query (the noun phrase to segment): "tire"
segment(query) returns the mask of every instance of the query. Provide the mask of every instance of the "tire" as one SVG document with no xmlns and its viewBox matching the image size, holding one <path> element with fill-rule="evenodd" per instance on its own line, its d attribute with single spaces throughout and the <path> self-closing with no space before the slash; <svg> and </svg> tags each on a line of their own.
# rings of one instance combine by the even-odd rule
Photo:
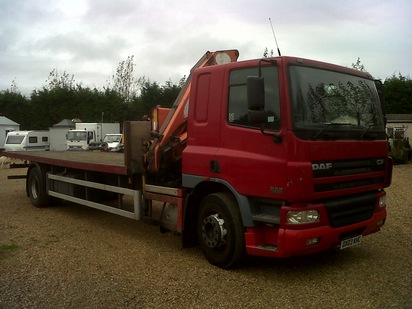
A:
<svg viewBox="0 0 412 309">
<path fill-rule="evenodd" d="M 224 269 L 228 269 L 238 267 L 245 253 L 245 248 L 244 229 L 239 209 L 235 198 L 229 193 L 217 193 L 206 196 L 201 202 L 197 223 L 197 231 L 198 239 L 205 257 L 211 264 Z"/>
<path fill-rule="evenodd" d="M 27 181 L 27 191 L 30 199 L 32 203 L 35 207 L 46 207 L 49 205 L 50 199 L 49 195 L 47 194 L 46 187 L 46 178 L 43 174 L 40 167 L 34 167 L 29 170 Z"/>
</svg>

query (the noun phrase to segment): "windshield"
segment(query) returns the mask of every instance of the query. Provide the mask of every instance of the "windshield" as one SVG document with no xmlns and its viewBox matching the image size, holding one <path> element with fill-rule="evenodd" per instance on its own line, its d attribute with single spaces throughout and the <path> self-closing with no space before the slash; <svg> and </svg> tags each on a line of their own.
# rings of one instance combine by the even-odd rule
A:
<svg viewBox="0 0 412 309">
<path fill-rule="evenodd" d="M 121 136 L 122 135 L 106 135 L 104 139 L 105 142 L 120 142 Z"/>
<path fill-rule="evenodd" d="M 385 139 L 384 123 L 378 94 L 374 82 L 357 76 L 319 69 L 296 66 L 290 66 L 290 73 L 293 121 L 295 134 L 299 137 L 305 139 Z"/>
<path fill-rule="evenodd" d="M 74 132 L 70 131 L 69 130 L 67 139 L 71 141 L 75 140 L 77 141 L 86 140 L 86 131 Z"/>
<path fill-rule="evenodd" d="M 19 136 L 11 135 L 7 137 L 6 145 L 7 144 L 21 144 L 25 136 Z"/>
</svg>

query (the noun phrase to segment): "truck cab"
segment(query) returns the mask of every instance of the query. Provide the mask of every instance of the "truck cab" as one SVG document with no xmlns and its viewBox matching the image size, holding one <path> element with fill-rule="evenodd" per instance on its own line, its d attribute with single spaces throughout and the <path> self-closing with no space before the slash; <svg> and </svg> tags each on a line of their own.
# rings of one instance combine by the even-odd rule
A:
<svg viewBox="0 0 412 309">
<path fill-rule="evenodd" d="M 67 150 L 73 151 L 80 150 L 86 150 L 87 147 L 90 142 L 95 141 L 96 137 L 96 135 L 95 131 L 81 130 L 77 130 L 73 129 L 68 131 L 66 141 L 67 146 Z"/>
<path fill-rule="evenodd" d="M 228 263 L 218 253 L 227 241 L 228 227 L 235 216 L 244 230 L 246 251 L 251 254 L 275 257 L 284 257 L 311 253 L 333 247 L 354 244 L 363 236 L 379 231 L 386 219 L 385 189 L 391 182 L 392 161 L 387 155 L 387 144 L 380 100 L 372 77 L 366 73 L 315 61 L 291 57 L 279 57 L 268 59 L 239 62 L 197 69 L 192 79 L 189 114 L 187 120 L 187 144 L 182 154 L 182 186 L 193 189 L 192 202 L 204 201 L 199 210 L 199 239 L 212 264 Z M 234 204 L 240 211 L 237 217 Z"/>
</svg>

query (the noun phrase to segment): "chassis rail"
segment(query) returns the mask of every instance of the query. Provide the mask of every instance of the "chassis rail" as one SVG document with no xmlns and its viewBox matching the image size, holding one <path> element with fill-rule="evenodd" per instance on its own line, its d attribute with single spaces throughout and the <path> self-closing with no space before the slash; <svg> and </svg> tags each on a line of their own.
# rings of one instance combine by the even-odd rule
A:
<svg viewBox="0 0 412 309">
<path fill-rule="evenodd" d="M 76 179 L 57 175 L 49 173 L 47 173 L 48 185 L 50 180 L 68 184 L 76 185 L 88 188 L 96 189 L 119 194 L 118 208 L 88 200 L 88 196 L 87 193 L 85 199 L 57 192 L 52 190 L 49 185 L 47 190 L 49 195 L 58 198 L 83 205 L 118 215 L 136 220 L 141 220 L 142 198 L 141 190 L 135 190 L 103 184 L 98 183 L 85 180 Z M 123 196 L 121 195 L 127 195 L 133 197 L 133 210 L 131 211 L 121 209 Z"/>
</svg>

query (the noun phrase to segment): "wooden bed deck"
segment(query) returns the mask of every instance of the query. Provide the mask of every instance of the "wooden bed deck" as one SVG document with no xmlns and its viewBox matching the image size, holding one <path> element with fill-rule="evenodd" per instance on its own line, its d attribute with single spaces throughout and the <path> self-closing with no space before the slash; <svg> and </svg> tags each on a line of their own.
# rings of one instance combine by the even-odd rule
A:
<svg viewBox="0 0 412 309">
<path fill-rule="evenodd" d="M 125 157 L 123 153 L 100 152 L 78 151 L 30 151 L 28 152 L 3 152 L 2 155 L 22 160 L 59 166 L 71 168 L 117 174 L 122 175 L 127 175 L 127 168 L 125 162 Z"/>
</svg>

